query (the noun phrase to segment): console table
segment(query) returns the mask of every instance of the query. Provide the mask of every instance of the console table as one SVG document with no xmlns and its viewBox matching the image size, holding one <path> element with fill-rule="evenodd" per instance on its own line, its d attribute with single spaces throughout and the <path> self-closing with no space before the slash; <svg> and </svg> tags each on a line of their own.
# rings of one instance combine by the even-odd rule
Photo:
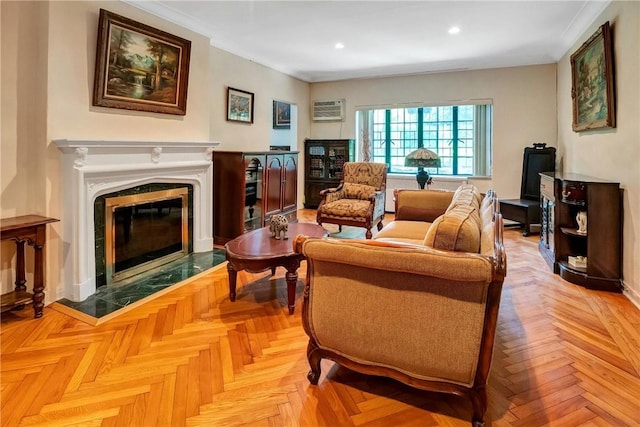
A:
<svg viewBox="0 0 640 427">
<path fill-rule="evenodd" d="M 4 312 L 24 305 L 29 302 L 33 302 L 34 318 L 41 318 L 44 305 L 44 248 L 46 240 L 46 224 L 59 221 L 58 219 L 34 215 L 27 215 L 10 218 L 0 219 L 0 240 L 14 240 L 17 246 L 16 263 L 16 272 L 15 291 L 1 295 L 0 312 Z M 34 261 L 33 294 L 26 291 L 25 258 L 25 243 L 33 247 L 35 252 Z"/>
</svg>

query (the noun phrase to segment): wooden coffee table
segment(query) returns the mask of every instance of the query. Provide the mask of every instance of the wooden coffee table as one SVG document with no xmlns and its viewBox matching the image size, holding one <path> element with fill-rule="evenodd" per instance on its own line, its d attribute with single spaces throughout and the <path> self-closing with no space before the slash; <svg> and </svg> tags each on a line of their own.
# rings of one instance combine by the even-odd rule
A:
<svg viewBox="0 0 640 427">
<path fill-rule="evenodd" d="M 253 272 L 259 272 L 270 268 L 273 275 L 277 266 L 281 266 L 287 268 L 286 278 L 289 314 L 293 314 L 295 307 L 295 292 L 298 276 L 297 270 L 304 257 L 300 254 L 294 253 L 292 240 L 296 235 L 300 234 L 312 237 L 326 237 L 329 232 L 319 225 L 308 223 L 289 223 L 287 235 L 289 238 L 285 240 L 272 238 L 268 227 L 246 233 L 230 241 L 225 245 L 229 283 L 229 296 L 231 301 L 235 301 L 236 295 L 236 280 L 238 271 L 247 270 Z"/>
</svg>

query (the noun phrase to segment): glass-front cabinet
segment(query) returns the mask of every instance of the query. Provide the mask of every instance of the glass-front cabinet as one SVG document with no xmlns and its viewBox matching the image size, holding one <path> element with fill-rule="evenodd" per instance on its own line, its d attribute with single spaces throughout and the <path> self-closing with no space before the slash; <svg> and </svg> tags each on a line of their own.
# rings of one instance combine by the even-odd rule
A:
<svg viewBox="0 0 640 427">
<path fill-rule="evenodd" d="M 306 139 L 305 144 L 305 208 L 317 208 L 321 199 L 319 194 L 321 190 L 338 186 L 342 178 L 342 171 L 344 163 L 354 161 L 355 157 L 355 141 L 347 139 L 328 139 L 318 140 Z"/>
</svg>

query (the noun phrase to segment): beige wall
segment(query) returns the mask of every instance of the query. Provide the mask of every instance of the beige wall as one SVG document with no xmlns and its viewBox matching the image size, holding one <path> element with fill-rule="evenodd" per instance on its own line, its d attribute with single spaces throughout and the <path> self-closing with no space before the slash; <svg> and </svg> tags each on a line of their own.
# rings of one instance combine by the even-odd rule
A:
<svg viewBox="0 0 640 427">
<path fill-rule="evenodd" d="M 556 64 L 534 66 L 408 76 L 401 77 L 355 80 L 314 84 L 311 87 L 311 100 L 346 99 L 346 119 L 345 123 L 325 122 L 312 122 L 311 133 L 314 138 L 355 138 L 355 110 L 360 107 L 384 105 L 444 102 L 484 99 L 492 100 L 494 107 L 494 137 L 493 180 L 477 180 L 473 183 L 483 190 L 492 187 L 503 198 L 519 197 L 523 150 L 534 142 L 545 142 L 551 146 L 556 146 Z"/>
<path fill-rule="evenodd" d="M 60 212 L 59 151 L 50 141 L 57 138 L 107 140 L 222 141 L 221 149 L 267 149 L 273 136 L 271 128 L 271 99 L 277 99 L 299 104 L 300 119 L 291 140 L 294 147 L 300 132 L 308 133 L 308 84 L 211 47 L 207 38 L 156 17 L 122 2 L 109 1 L 103 2 L 55 1 L 51 2 L 1 2 L 1 42 L 2 134 L 0 215 L 4 217 L 32 213 L 58 217 Z M 93 107 L 92 98 L 98 17 L 100 7 L 190 40 L 192 44 L 186 117 Z M 226 84 L 256 93 L 255 125 L 235 126 L 225 120 L 226 98 Z M 46 304 L 62 296 L 59 267 L 69 248 L 58 238 L 59 223 L 48 227 Z M 12 265 L 15 261 L 15 250 L 9 242 L 1 244 L 0 264 L 1 292 L 11 291 L 13 279 Z"/>
<path fill-rule="evenodd" d="M 628 288 L 626 294 L 640 307 L 640 202 L 640 42 L 640 3 L 636 2 L 616 1 L 611 4 L 558 63 L 558 134 L 559 152 L 565 172 L 574 172 L 621 183 L 624 189 L 623 204 L 624 215 L 623 230 L 623 279 Z M 616 128 L 587 131 L 576 133 L 572 131 L 571 76 L 570 55 L 606 21 L 609 21 L 613 31 L 616 110 Z"/>
<path fill-rule="evenodd" d="M 270 145 L 290 145 L 292 150 L 303 150 L 302 142 L 309 134 L 309 84 L 222 50 L 212 47 L 210 53 L 211 75 L 210 73 L 211 99 L 210 130 L 211 139 L 221 141 L 220 150 L 268 150 Z M 254 93 L 254 124 L 226 121 L 226 108 L 227 86 Z M 292 125 L 290 130 L 272 129 L 272 100 L 284 101 L 292 104 Z M 301 208 L 304 192 L 303 157 L 300 153 L 298 175 L 298 201 Z M 297 123 L 294 119 L 296 114 L 298 118 Z"/>
</svg>

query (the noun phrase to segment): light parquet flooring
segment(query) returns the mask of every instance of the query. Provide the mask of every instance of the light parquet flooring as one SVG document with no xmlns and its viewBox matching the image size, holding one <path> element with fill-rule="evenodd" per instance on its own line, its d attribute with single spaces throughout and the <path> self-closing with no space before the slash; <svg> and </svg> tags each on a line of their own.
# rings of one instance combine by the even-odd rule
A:
<svg viewBox="0 0 640 427">
<path fill-rule="evenodd" d="M 224 267 L 99 326 L 89 325 L 47 307 L 42 319 L 32 319 L 31 308 L 1 316 L 1 426 L 398 426 L 469 426 L 470 404 L 462 398 L 419 391 L 387 379 L 355 374 L 329 361 L 323 361 L 323 375 L 317 387 L 307 383 L 306 338 L 300 318 L 303 281 L 299 280 L 295 315 L 287 315 L 284 271 L 278 268 L 277 275 L 238 273 L 238 300 L 229 302 L 227 274 Z M 623 295 L 590 291 L 571 284 L 552 274 L 537 251 L 537 236 L 524 238 L 518 229 L 504 231 L 509 264 L 500 310 L 492 371 L 488 387 L 489 403 L 487 426 L 640 426 L 640 312 Z M 303 219 L 313 221 L 313 211 L 300 211 Z M 304 278 L 305 263 L 298 273 Z"/>
</svg>

